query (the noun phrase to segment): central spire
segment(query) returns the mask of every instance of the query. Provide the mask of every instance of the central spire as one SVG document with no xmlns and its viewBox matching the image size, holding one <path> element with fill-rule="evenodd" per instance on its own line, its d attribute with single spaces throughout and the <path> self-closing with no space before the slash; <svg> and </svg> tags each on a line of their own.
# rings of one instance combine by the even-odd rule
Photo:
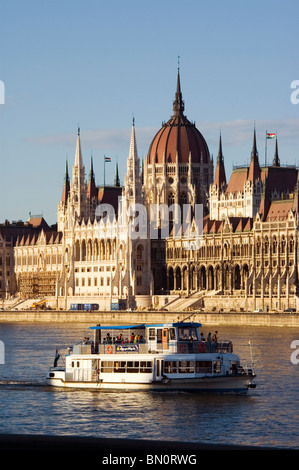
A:
<svg viewBox="0 0 299 470">
<path fill-rule="evenodd" d="M 182 116 L 184 111 L 184 102 L 182 98 L 181 88 L 180 81 L 180 71 L 178 66 L 177 86 L 176 92 L 175 95 L 175 99 L 173 103 L 173 106 L 174 116 Z"/>
</svg>

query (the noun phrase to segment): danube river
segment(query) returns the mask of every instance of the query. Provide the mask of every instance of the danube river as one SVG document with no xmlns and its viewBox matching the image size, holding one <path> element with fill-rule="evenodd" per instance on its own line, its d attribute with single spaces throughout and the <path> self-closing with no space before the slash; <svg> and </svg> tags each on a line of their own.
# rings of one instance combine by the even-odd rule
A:
<svg viewBox="0 0 299 470">
<path fill-rule="evenodd" d="M 86 336 L 93 336 L 88 330 L 89 325 L 84 323 L 14 323 L 2 322 L 0 326 L 0 338 L 5 348 L 5 363 L 0 365 L 0 404 L 1 434 L 20 434 L 62 436 L 74 436 L 111 438 L 163 440 L 221 444 L 260 446 L 275 448 L 299 449 L 299 410 L 298 399 L 299 365 L 293 359 L 299 357 L 291 346 L 292 342 L 299 339 L 299 327 L 223 326 L 218 328 L 206 326 L 201 329 L 206 334 L 217 329 L 220 339 L 232 339 L 235 351 L 244 359 L 250 361 L 252 354 L 255 365 L 257 388 L 250 390 L 247 396 L 229 395 L 210 396 L 205 394 L 133 392 L 102 392 L 54 389 L 45 385 L 45 377 L 48 367 L 53 365 L 56 348 L 70 345 Z"/>
</svg>

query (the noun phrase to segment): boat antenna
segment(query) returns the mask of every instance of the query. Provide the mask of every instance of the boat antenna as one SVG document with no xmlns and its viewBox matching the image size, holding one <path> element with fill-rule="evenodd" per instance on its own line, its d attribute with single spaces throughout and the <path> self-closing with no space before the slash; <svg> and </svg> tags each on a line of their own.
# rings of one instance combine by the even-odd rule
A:
<svg viewBox="0 0 299 470">
<path fill-rule="evenodd" d="M 250 348 L 251 362 L 252 366 L 254 366 L 253 356 L 252 351 L 252 347 L 251 340 L 249 340 L 248 344 Z"/>
<path fill-rule="evenodd" d="M 179 321 L 179 323 L 182 323 L 190 318 L 195 315 L 196 315 L 196 312 L 193 313 L 184 318 L 183 320 Z"/>
</svg>

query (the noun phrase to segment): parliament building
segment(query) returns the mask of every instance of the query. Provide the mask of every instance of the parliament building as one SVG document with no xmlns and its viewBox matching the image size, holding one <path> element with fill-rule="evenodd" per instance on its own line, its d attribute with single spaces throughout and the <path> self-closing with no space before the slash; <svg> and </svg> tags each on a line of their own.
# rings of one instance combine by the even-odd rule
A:
<svg viewBox="0 0 299 470">
<path fill-rule="evenodd" d="M 286 309 L 298 309 L 298 223 L 299 183 L 297 167 L 280 165 L 277 138 L 272 164 L 262 166 L 259 158 L 254 127 L 249 166 L 234 167 L 230 179 L 226 179 L 221 134 L 219 138 L 219 150 L 215 166 L 205 139 L 194 123 L 186 117 L 179 72 L 172 114 L 153 138 L 143 162 L 138 157 L 135 123 L 133 119 L 124 183 L 121 187 L 117 166 L 114 185 L 96 186 L 92 158 L 87 179 L 82 154 L 80 128 L 74 141 L 74 161 L 71 173 L 66 165 L 61 198 L 58 204 L 57 224 L 50 227 L 42 217 L 32 217 L 26 222 L 3 223 L 0 227 L 1 295 L 4 304 L 21 308 L 29 307 L 34 303 L 58 309 L 69 309 L 73 305 L 97 305 L 99 310 L 109 310 L 113 305 L 120 309 L 146 309 L 151 308 L 175 311 L 205 309 L 209 311 L 228 311 L 236 309 L 243 311 L 278 311 Z M 192 226 L 196 207 L 201 207 L 202 220 L 200 235 L 195 231 L 184 232 L 182 214 L 185 207 L 190 209 Z M 168 208 L 167 221 L 169 229 L 165 237 L 163 212 L 151 210 L 157 207 Z M 179 219 L 172 207 L 181 209 Z M 140 208 L 132 213 L 130 207 Z"/>
</svg>

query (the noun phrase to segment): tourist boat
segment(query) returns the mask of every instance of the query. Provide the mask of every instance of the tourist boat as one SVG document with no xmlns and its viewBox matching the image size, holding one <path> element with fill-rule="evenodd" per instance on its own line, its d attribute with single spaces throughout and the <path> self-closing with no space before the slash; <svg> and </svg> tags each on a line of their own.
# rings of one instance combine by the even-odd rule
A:
<svg viewBox="0 0 299 470">
<path fill-rule="evenodd" d="M 162 324 L 148 324 L 120 326 L 104 326 L 98 325 L 89 328 L 94 331 L 93 339 L 86 338 L 67 350 L 65 357 L 65 364 L 62 368 L 58 363 L 58 354 L 55 359 L 54 366 L 49 369 L 46 380 L 49 385 L 58 387 L 106 390 L 142 390 L 165 391 L 206 392 L 229 392 L 246 393 L 250 387 L 255 389 L 253 364 L 241 365 L 239 358 L 233 351 L 233 347 L 231 341 L 203 340 L 200 332 L 201 324 L 192 322 L 177 322 Z"/>
</svg>

